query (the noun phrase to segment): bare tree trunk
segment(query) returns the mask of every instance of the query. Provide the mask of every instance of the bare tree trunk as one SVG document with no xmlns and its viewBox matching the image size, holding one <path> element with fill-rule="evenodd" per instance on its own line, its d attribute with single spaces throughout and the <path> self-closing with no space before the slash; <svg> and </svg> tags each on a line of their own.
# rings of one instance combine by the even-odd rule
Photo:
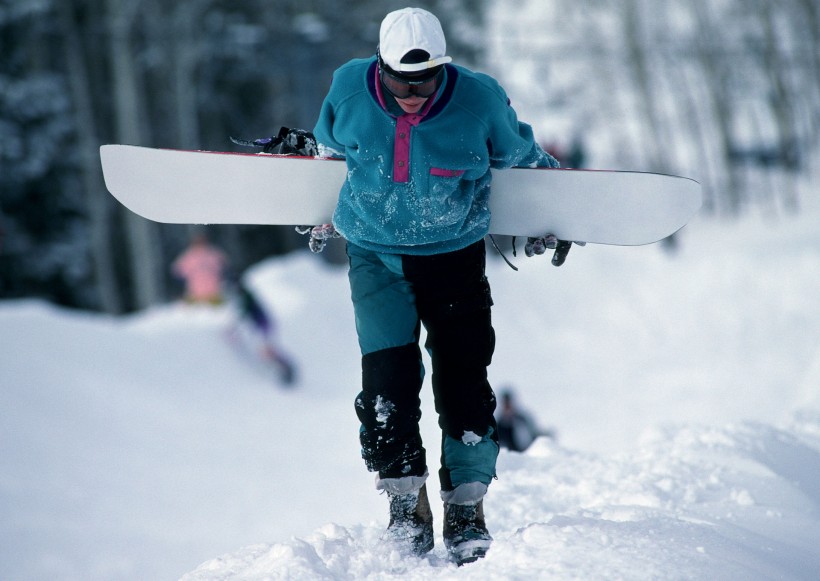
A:
<svg viewBox="0 0 820 581">
<path fill-rule="evenodd" d="M 733 213 L 739 212 L 743 201 L 743 197 L 736 173 L 730 162 L 730 153 L 734 148 L 732 125 L 733 118 L 731 96 L 726 84 L 728 75 L 720 54 L 715 50 L 714 41 L 721 36 L 713 23 L 713 19 L 709 11 L 710 0 L 700 0 L 695 9 L 695 15 L 698 22 L 699 36 L 697 50 L 697 59 L 704 76 L 705 85 L 709 91 L 708 105 L 711 107 L 712 119 L 716 134 L 712 137 L 718 148 L 718 153 L 723 162 L 723 168 L 726 174 L 725 179 L 718 183 L 718 191 L 726 191 L 724 198 L 728 205 L 726 209 Z"/>
<path fill-rule="evenodd" d="M 174 107 L 177 136 L 177 145 L 182 148 L 194 149 L 200 145 L 200 130 L 197 99 L 197 85 L 196 70 L 201 61 L 202 53 L 199 43 L 199 37 L 195 33 L 195 28 L 201 21 L 207 2 L 200 0 L 189 0 L 174 4 L 170 20 L 172 24 L 170 42 L 172 49 L 169 56 L 172 69 Z"/>
<path fill-rule="evenodd" d="M 678 63 L 680 89 L 678 98 L 680 105 L 680 126 L 688 130 L 692 141 L 696 146 L 696 160 L 692 160 L 697 164 L 697 171 L 704 195 L 704 207 L 709 211 L 715 211 L 717 204 L 715 200 L 717 182 L 714 175 L 715 171 L 713 160 L 709 154 L 710 150 L 710 141 L 703 113 L 698 105 L 700 101 L 700 96 L 706 92 L 699 84 L 699 79 L 692 79 L 693 73 L 685 62 Z"/>
<path fill-rule="evenodd" d="M 790 64 L 782 57 L 779 46 L 771 3 L 765 0 L 757 3 L 756 10 L 761 19 L 765 42 L 763 49 L 763 66 L 771 88 L 768 100 L 778 134 L 777 146 L 784 166 L 787 170 L 784 175 L 782 197 L 787 208 L 791 210 L 797 209 L 798 202 L 792 170 L 798 169 L 791 164 L 799 165 L 799 149 L 800 138 L 797 131 L 794 112 L 796 101 L 787 78 L 790 71 Z"/>
<path fill-rule="evenodd" d="M 65 0 L 57 4 L 63 35 L 64 47 L 68 70 L 67 76 L 70 86 L 78 136 L 82 179 L 89 219 L 90 241 L 93 268 L 101 307 L 105 312 L 115 314 L 123 311 L 124 302 L 117 284 L 115 264 L 112 248 L 111 226 L 114 208 L 111 197 L 107 195 L 100 170 L 97 130 L 93 109 L 89 75 L 82 49 L 76 22 L 72 13 L 73 2 Z"/>
<path fill-rule="evenodd" d="M 657 104 L 654 88 L 655 84 L 650 67 L 648 52 L 644 40 L 645 33 L 641 21 L 642 7 L 638 5 L 638 0 L 625 0 L 623 13 L 624 39 L 627 53 L 626 60 L 630 63 L 632 75 L 639 100 L 639 110 L 635 116 L 646 121 L 647 146 L 645 150 L 649 156 L 650 168 L 655 171 L 669 171 L 664 153 L 661 125 L 657 109 Z"/>
<path fill-rule="evenodd" d="M 143 94 L 131 49 L 130 34 L 137 13 L 141 6 L 140 0 L 107 0 L 110 36 L 110 45 L 117 140 L 123 143 L 139 145 L 147 142 L 147 123 L 140 111 L 139 95 Z M 126 217 L 126 226 L 131 257 L 131 270 L 137 308 L 145 308 L 164 299 L 161 257 L 156 224 L 129 212 Z"/>
<path fill-rule="evenodd" d="M 802 22 L 805 29 L 805 38 L 800 40 L 807 46 L 805 52 L 806 66 L 810 73 L 813 82 L 808 83 L 810 88 L 805 96 L 810 108 L 809 115 L 810 119 L 812 144 L 817 144 L 820 137 L 820 7 L 817 0 L 801 0 L 800 4 L 802 11 L 795 14 L 795 18 Z"/>
</svg>

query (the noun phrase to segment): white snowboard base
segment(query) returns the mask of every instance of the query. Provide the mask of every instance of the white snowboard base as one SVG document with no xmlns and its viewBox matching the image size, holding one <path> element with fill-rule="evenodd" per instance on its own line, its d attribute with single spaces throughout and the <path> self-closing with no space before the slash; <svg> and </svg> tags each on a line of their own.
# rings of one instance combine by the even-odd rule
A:
<svg viewBox="0 0 820 581">
<path fill-rule="evenodd" d="M 158 149 L 124 145 L 103 145 L 100 151 L 106 187 L 125 207 L 146 218 L 163 223 L 301 225 L 329 223 L 347 170 L 344 160 L 290 156 Z M 492 233 L 522 236 L 541 236 L 550 232 L 560 239 L 619 245 L 640 245 L 655 242 L 677 232 L 695 213 L 703 203 L 700 185 L 692 179 L 655 173 L 597 170 L 532 169 L 515 168 L 510 170 L 494 171 L 490 204 Z"/>
</svg>

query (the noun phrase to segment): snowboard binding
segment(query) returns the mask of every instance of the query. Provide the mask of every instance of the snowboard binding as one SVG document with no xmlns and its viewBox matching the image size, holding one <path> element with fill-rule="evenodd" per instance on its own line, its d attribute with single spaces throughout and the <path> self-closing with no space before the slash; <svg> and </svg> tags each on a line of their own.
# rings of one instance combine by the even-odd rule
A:
<svg viewBox="0 0 820 581">
<path fill-rule="evenodd" d="M 314 135 L 309 130 L 287 128 L 282 126 L 276 136 L 261 138 L 254 140 L 248 140 L 230 137 L 231 141 L 240 146 L 261 148 L 263 153 L 312 157 L 318 156 L 318 146 Z"/>
</svg>

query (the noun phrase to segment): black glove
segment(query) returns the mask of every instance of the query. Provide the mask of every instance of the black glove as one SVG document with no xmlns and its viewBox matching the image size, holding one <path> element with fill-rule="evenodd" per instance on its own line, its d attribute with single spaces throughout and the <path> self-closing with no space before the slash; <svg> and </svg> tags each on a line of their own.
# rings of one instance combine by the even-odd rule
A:
<svg viewBox="0 0 820 581">
<path fill-rule="evenodd" d="M 554 234 L 548 234 L 542 237 L 528 237 L 525 247 L 525 255 L 529 257 L 536 255 L 541 255 L 545 253 L 547 249 L 555 249 L 551 263 L 556 267 L 561 266 L 565 260 L 573 242 L 569 241 L 559 240 Z M 586 242 L 576 242 L 579 246 L 584 246 Z"/>
<path fill-rule="evenodd" d="M 332 224 L 324 224 L 316 226 L 296 226 L 296 231 L 300 234 L 310 234 L 309 249 L 314 253 L 319 253 L 323 251 L 328 239 L 342 237 L 335 229 Z"/>
<path fill-rule="evenodd" d="M 315 138 L 310 131 L 299 129 L 292 129 L 285 127 L 281 127 L 278 134 L 275 136 L 253 140 L 253 141 L 230 137 L 231 141 L 238 145 L 261 148 L 264 153 L 287 155 L 295 155 L 313 157 L 318 156 L 318 146 Z"/>
</svg>

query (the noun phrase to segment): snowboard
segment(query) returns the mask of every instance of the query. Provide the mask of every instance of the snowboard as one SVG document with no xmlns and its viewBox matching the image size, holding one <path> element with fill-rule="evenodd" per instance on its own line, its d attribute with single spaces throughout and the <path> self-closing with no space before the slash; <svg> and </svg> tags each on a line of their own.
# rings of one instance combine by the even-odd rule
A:
<svg viewBox="0 0 820 581">
<path fill-rule="evenodd" d="M 157 222 L 185 224 L 231 224 L 316 225 L 330 222 L 347 169 L 345 160 L 256 153 L 240 153 L 162 149 L 125 145 L 102 145 L 100 153 L 106 187 L 114 197 L 136 214 Z M 490 230 L 492 234 L 536 237 L 550 233 L 562 240 L 618 245 L 641 245 L 656 242 L 678 231 L 701 207 L 702 195 L 699 183 L 689 178 L 648 172 L 538 168 L 513 168 L 508 170 L 493 170 L 489 206 L 491 213 Z"/>
</svg>

